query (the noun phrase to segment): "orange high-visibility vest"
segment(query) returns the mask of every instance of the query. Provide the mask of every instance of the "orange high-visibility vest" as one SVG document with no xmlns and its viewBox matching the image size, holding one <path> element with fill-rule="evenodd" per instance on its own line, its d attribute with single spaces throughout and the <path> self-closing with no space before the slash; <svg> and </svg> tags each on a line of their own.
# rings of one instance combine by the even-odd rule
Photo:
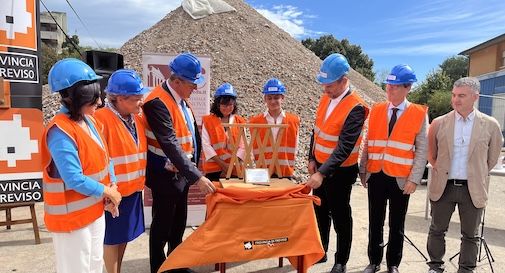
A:
<svg viewBox="0 0 505 273">
<path fill-rule="evenodd" d="M 66 134 L 76 145 L 82 169 L 84 175 L 93 179 L 107 186 L 110 184 L 109 167 L 109 156 L 107 150 L 107 146 L 98 123 L 91 116 L 86 117 L 93 123 L 99 134 L 105 149 L 103 148 L 74 121 L 64 114 L 57 114 L 47 126 L 41 141 L 41 151 L 43 171 L 44 221 L 48 230 L 52 232 L 70 232 L 84 227 L 90 224 L 103 215 L 104 211 L 104 204 L 103 197 L 87 196 L 67 188 L 64 182 L 61 178 L 55 178 L 48 175 L 54 171 L 50 169 L 56 167 L 52 164 L 52 158 L 47 143 L 47 134 L 50 128 L 56 126 Z"/>
<path fill-rule="evenodd" d="M 278 151 L 277 161 L 279 162 L 282 177 L 289 177 L 294 175 L 294 169 L 296 152 L 296 148 L 298 140 L 298 133 L 300 125 L 300 120 L 298 116 L 287 112 L 286 115 L 283 119 L 282 124 L 286 124 L 289 126 L 284 130 Z M 265 162 L 267 166 L 270 166 L 273 153 L 273 148 L 270 138 L 267 142 L 267 146 L 265 150 Z M 268 124 L 267 120 L 263 113 L 262 113 L 250 118 L 249 122 L 255 124 Z M 256 161 L 259 157 L 258 143 L 254 141 L 253 146 L 253 152 Z M 262 129 L 258 129 L 258 135 L 259 139 L 264 140 L 267 128 Z"/>
<path fill-rule="evenodd" d="M 325 121 L 326 113 L 331 100 L 325 93 L 322 97 L 316 113 L 316 119 L 314 129 L 314 155 L 317 161 L 322 164 L 330 157 L 334 150 L 338 145 L 339 137 L 342 129 L 348 116 L 352 109 L 358 105 L 362 105 L 365 109 L 365 120 L 368 115 L 369 108 L 365 101 L 353 90 L 351 93 L 343 98 L 333 110 Z M 357 164 L 360 144 L 363 137 L 360 135 L 354 146 L 353 150 L 349 156 L 341 165 L 343 168 Z"/>
<path fill-rule="evenodd" d="M 193 155 L 193 138 L 191 133 L 186 124 L 185 118 L 181 112 L 178 105 L 172 96 L 159 85 L 152 90 L 145 99 L 145 103 L 153 99 L 158 98 L 163 102 L 170 114 L 172 120 L 173 128 L 176 134 L 176 137 L 182 149 L 190 159 Z M 148 151 L 162 157 L 167 157 L 161 148 L 154 134 L 150 128 L 147 122 L 145 122 L 146 132 L 148 147 Z"/>
<path fill-rule="evenodd" d="M 108 108 L 102 108 L 95 112 L 96 119 L 102 123 L 104 127 L 103 133 L 105 137 L 111 158 L 113 162 L 118 190 L 122 196 L 128 196 L 135 192 L 143 190 L 145 181 L 146 158 L 147 148 L 147 143 L 143 121 L 140 116 L 134 114 L 137 138 L 137 143 L 125 125 L 113 111 Z"/>
<path fill-rule="evenodd" d="M 390 135 L 388 138 L 388 102 L 385 102 L 377 104 L 372 108 L 369 121 L 368 140 L 368 149 L 367 172 L 372 173 L 376 173 L 382 171 L 389 176 L 405 178 L 409 176 L 412 168 L 415 155 L 415 140 L 416 136 L 420 131 L 426 116 L 428 108 L 426 106 L 410 103 L 404 112 L 396 122 Z"/>
<path fill-rule="evenodd" d="M 206 129 L 209 135 L 210 141 L 213 148 L 219 158 L 227 163 L 229 163 L 231 159 L 232 148 L 229 143 L 235 143 L 235 145 L 239 145 L 238 140 L 239 142 L 240 130 L 238 127 L 230 127 L 230 134 L 232 138 L 232 141 L 229 141 L 228 136 L 224 128 L 221 123 L 221 119 L 213 114 L 202 117 L 202 124 Z M 211 159 L 206 159 L 204 153 L 203 169 L 205 173 L 210 173 L 222 171 L 226 171 L 221 169 L 220 165 Z M 241 116 L 235 115 L 234 118 L 234 123 L 246 123 L 245 119 Z"/>
</svg>

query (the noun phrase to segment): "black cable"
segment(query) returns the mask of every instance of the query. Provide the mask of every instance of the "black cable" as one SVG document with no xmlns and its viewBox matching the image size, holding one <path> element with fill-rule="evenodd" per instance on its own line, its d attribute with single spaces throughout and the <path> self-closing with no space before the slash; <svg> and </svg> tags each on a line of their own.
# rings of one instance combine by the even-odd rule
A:
<svg viewBox="0 0 505 273">
<path fill-rule="evenodd" d="M 74 13 L 77 17 L 78 19 L 86 30 L 90 36 L 91 38 L 95 43 L 98 47 L 100 49 L 102 48 L 99 44 L 94 38 L 91 34 L 91 33 L 78 14 L 69 1 L 70 0 L 66 0 L 67 3 L 70 7 Z"/>
<path fill-rule="evenodd" d="M 51 17 L 61 31 L 62 31 L 66 38 L 72 45 L 77 52 L 78 52 L 81 57 L 81 58 L 85 58 L 84 57 L 78 47 L 73 41 L 67 34 L 63 29 L 58 23 L 54 16 L 52 14 L 47 7 L 43 1 L 44 0 L 39 0 Z"/>
</svg>

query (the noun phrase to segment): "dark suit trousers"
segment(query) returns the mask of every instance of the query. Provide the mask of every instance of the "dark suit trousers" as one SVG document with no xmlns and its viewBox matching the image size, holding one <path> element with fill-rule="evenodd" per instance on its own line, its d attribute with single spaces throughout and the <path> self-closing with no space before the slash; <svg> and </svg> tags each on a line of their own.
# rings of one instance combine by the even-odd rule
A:
<svg viewBox="0 0 505 273">
<path fill-rule="evenodd" d="M 473 205 L 467 185 L 462 186 L 458 186 L 448 183 L 443 194 L 439 200 L 435 202 L 431 201 L 431 214 L 432 218 L 427 243 L 427 247 L 430 260 L 429 264 L 430 268 L 440 272 L 444 269 L 444 264 L 443 257 L 445 254 L 445 236 L 448 230 L 451 218 L 456 206 L 458 207 L 462 237 L 461 238 L 458 272 L 474 272 L 476 266 L 479 248 L 479 227 L 484 209 L 482 208 L 477 208 Z"/>
<path fill-rule="evenodd" d="M 387 266 L 399 266 L 402 258 L 404 235 L 404 226 L 408 205 L 410 195 L 404 195 L 402 191 L 398 186 L 396 179 L 385 174 L 382 172 L 372 174 L 368 181 L 368 195 L 369 217 L 369 234 L 368 255 L 371 264 L 380 264 L 382 260 L 384 244 L 383 239 L 383 232 L 386 210 L 386 206 L 389 199 L 389 233 L 386 257 Z"/>
<path fill-rule="evenodd" d="M 335 262 L 345 265 L 349 258 L 352 240 L 352 231 L 353 223 L 350 202 L 350 198 L 352 186 L 356 180 L 358 171 L 357 165 L 349 167 L 341 167 L 332 175 L 325 178 L 321 186 L 313 191 L 314 195 L 318 196 L 321 200 L 321 206 L 314 206 L 320 234 L 324 250 L 327 252 L 328 248 L 331 222 L 333 219 L 333 225 L 337 235 L 337 250 L 335 254 Z"/>
<path fill-rule="evenodd" d="M 174 195 L 165 195 L 153 192 L 152 221 L 150 229 L 149 245 L 151 273 L 156 273 L 169 254 L 182 242 L 183 234 L 185 229 L 187 216 L 187 200 L 188 190 L 186 189 L 182 194 Z M 165 245 L 168 245 L 168 249 L 165 256 L 164 249 Z"/>
</svg>

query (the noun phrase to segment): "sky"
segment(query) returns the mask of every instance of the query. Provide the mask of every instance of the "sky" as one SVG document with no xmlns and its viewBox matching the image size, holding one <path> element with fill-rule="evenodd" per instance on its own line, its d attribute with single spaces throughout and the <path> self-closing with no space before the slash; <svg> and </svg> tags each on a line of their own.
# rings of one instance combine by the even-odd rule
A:
<svg viewBox="0 0 505 273">
<path fill-rule="evenodd" d="M 410 65 L 415 71 L 420 81 L 433 71 L 446 59 L 474 46 L 505 33 L 505 0 L 460 0 L 396 1 L 384 0 L 380 1 L 298 0 L 246 0 L 246 2 L 297 40 L 308 38 L 317 38 L 323 35 L 331 34 L 340 40 L 344 38 L 357 45 L 374 61 L 374 72 L 385 75 L 394 65 L 405 63 Z M 69 35 L 77 34 L 82 45 L 97 47 L 118 47 L 142 31 L 151 27 L 172 10 L 180 6 L 181 0 L 58 0 L 43 0 L 50 11 L 67 11 Z M 71 4 L 84 23 L 82 24 L 66 2 Z M 41 11 L 45 10 L 41 4 Z"/>
</svg>

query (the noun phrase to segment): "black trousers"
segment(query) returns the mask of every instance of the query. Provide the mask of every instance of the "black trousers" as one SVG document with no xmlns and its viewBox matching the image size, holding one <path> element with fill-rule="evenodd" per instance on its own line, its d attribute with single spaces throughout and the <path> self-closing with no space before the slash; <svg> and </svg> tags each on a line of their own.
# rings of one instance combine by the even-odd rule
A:
<svg viewBox="0 0 505 273">
<path fill-rule="evenodd" d="M 370 264 L 380 264 L 382 260 L 384 249 L 383 232 L 386 210 L 386 206 L 389 199 L 389 233 L 386 257 L 387 266 L 399 266 L 402 258 L 404 235 L 404 226 L 410 195 L 405 195 L 398 186 L 396 179 L 381 172 L 372 174 L 368 181 L 368 195 L 369 217 L 369 236 L 368 253 Z"/>
<path fill-rule="evenodd" d="M 160 194 L 155 192 L 152 193 L 153 200 L 152 213 L 152 221 L 150 229 L 149 245 L 150 263 L 151 273 L 156 273 L 169 254 L 181 243 L 185 229 L 187 217 L 187 202 L 188 190 L 186 189 L 184 193 L 176 196 Z M 164 249 L 165 245 L 169 245 L 166 255 Z"/>
<path fill-rule="evenodd" d="M 329 237 L 330 233 L 331 221 L 333 221 L 333 225 L 337 236 L 337 250 L 335 254 L 335 263 L 346 265 L 349 258 L 351 248 L 353 223 L 350 202 L 350 198 L 352 186 L 356 181 L 358 170 L 357 164 L 350 167 L 341 167 L 332 175 L 325 178 L 321 186 L 313 191 L 314 195 L 318 196 L 321 200 L 321 206 L 314 206 L 316 216 L 318 224 L 320 235 L 325 252 L 328 252 Z M 317 163 L 318 168 L 321 165 Z"/>
</svg>

